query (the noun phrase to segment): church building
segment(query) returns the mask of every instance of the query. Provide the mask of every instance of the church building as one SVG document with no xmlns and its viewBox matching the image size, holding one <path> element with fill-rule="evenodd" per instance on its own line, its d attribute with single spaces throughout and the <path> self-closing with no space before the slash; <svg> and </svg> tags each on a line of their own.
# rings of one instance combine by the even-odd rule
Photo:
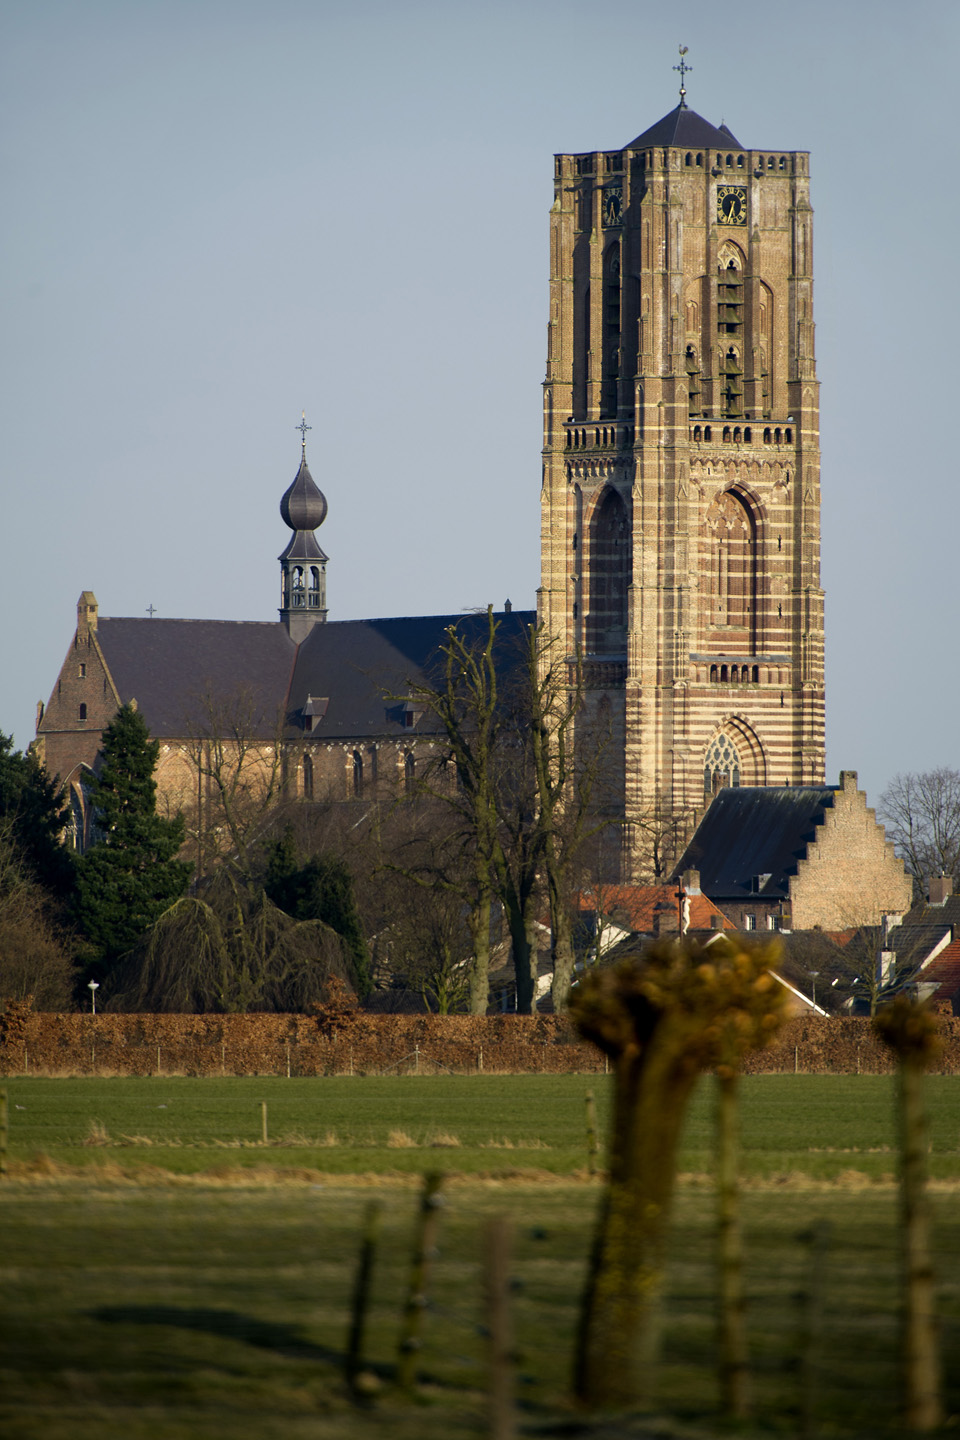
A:
<svg viewBox="0 0 960 1440">
<path fill-rule="evenodd" d="M 693 818 L 721 787 L 824 784 L 824 621 L 819 569 L 820 529 L 818 387 L 814 359 L 812 223 L 808 153 L 743 146 L 724 124 L 718 128 L 688 108 L 683 87 L 678 107 L 622 148 L 557 155 L 550 227 L 550 305 L 544 407 L 541 622 L 580 671 L 588 698 L 586 724 L 609 732 L 616 761 L 614 808 L 624 817 L 623 876 L 642 868 L 645 821 L 653 812 Z"/>
<path fill-rule="evenodd" d="M 538 621 L 579 675 L 587 699 L 578 726 L 582 746 L 604 734 L 611 755 L 610 814 L 623 825 L 619 876 L 633 880 L 644 868 L 645 818 L 652 812 L 679 817 L 688 834 L 713 794 L 725 787 L 824 785 L 823 597 L 819 572 L 820 522 L 818 392 L 814 359 L 812 236 L 808 154 L 743 146 L 725 125 L 715 126 L 688 108 L 683 86 L 678 107 L 622 148 L 557 155 L 550 227 L 550 291 L 542 485 L 542 578 L 537 613 L 504 611 L 498 618 L 505 640 Z M 161 748 L 159 783 L 170 804 L 187 804 L 198 788 L 189 753 L 206 726 L 227 726 L 232 705 L 265 753 L 283 757 L 287 795 L 342 798 L 413 784 L 419 762 L 440 742 L 436 721 L 406 699 L 453 624 L 482 623 L 462 616 L 328 622 L 326 556 L 316 540 L 328 506 L 310 474 L 303 444 L 299 472 L 280 503 L 291 537 L 282 554 L 279 622 L 105 618 L 89 590 L 79 600 L 77 631 L 49 702 L 38 717 L 37 743 L 48 769 L 68 785 L 79 846 L 90 832 L 84 778 L 95 764 L 101 733 L 121 703 L 136 700 Z"/>
</svg>

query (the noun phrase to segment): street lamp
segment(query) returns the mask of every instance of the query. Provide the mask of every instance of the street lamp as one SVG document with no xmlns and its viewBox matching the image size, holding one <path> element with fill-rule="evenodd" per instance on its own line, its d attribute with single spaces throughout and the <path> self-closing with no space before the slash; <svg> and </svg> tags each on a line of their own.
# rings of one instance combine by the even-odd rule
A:
<svg viewBox="0 0 960 1440">
<path fill-rule="evenodd" d="M 91 993 L 92 1014 L 96 1015 L 96 992 L 99 987 L 99 983 L 94 980 L 90 980 L 88 987 Z"/>
</svg>

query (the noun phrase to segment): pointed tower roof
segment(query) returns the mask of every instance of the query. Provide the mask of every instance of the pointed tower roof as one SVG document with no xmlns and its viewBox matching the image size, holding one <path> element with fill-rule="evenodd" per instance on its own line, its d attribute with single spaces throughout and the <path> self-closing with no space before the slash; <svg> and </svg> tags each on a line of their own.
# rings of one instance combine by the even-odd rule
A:
<svg viewBox="0 0 960 1440">
<path fill-rule="evenodd" d="M 326 499 L 313 480 L 306 459 L 304 445 L 300 467 L 294 480 L 281 499 L 280 512 L 285 523 L 293 530 L 314 530 L 320 526 L 326 517 L 328 509 Z"/>
<path fill-rule="evenodd" d="M 690 148 L 744 148 L 724 123 L 718 128 L 690 109 L 682 101 L 677 107 L 631 142 L 625 149 L 634 149 L 652 146 L 664 146 Z"/>
</svg>

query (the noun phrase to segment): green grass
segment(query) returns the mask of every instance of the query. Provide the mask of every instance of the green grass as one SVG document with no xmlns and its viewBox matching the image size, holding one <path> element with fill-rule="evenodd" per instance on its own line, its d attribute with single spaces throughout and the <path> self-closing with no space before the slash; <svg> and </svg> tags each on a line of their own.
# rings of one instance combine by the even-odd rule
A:
<svg viewBox="0 0 960 1440">
<path fill-rule="evenodd" d="M 574 1421 L 566 1400 L 576 1312 L 596 1195 L 596 1187 L 559 1182 L 543 1185 L 464 1182 L 449 1188 L 425 1322 L 419 1400 L 403 1402 L 386 1386 L 370 1411 L 351 1407 L 341 1377 L 350 1292 L 364 1207 L 377 1192 L 386 1206 L 375 1270 L 367 1358 L 385 1382 L 390 1376 L 409 1255 L 417 1193 L 385 1183 L 376 1190 L 347 1183 L 228 1186 L 112 1185 L 87 1174 L 41 1184 L 10 1181 L 0 1188 L 5 1339 L 0 1357 L 0 1430 L 8 1440 L 308 1440 L 360 1440 L 377 1432 L 398 1440 L 442 1440 L 483 1435 L 485 1361 L 481 1308 L 481 1236 L 488 1215 L 506 1212 L 514 1221 L 513 1297 L 521 1434 L 554 1434 Z M 831 1222 L 831 1243 L 823 1274 L 825 1313 L 818 1349 L 818 1410 L 828 1435 L 874 1437 L 897 1434 L 896 1202 L 889 1188 L 854 1195 L 832 1187 L 745 1195 L 748 1290 L 756 1422 L 744 1434 L 795 1436 L 800 1383 L 795 1364 L 800 1318 L 795 1296 L 806 1284 L 807 1252 L 800 1236 L 815 1217 Z M 712 1309 L 711 1195 L 697 1188 L 681 1190 L 678 1200 L 661 1363 L 651 1404 L 658 1436 L 717 1436 Z M 950 1410 L 960 1411 L 960 1221 L 951 1200 L 936 1197 L 936 1239 Z M 635 1423 L 604 1436 L 648 1434 Z"/>
<path fill-rule="evenodd" d="M 13 1079 L 6 1081 L 10 1107 L 10 1174 L 0 1186 L 0 1261 L 4 1330 L 0 1359 L 0 1432 L 11 1440 L 351 1440 L 380 1432 L 396 1440 L 458 1440 L 484 1434 L 481 1248 L 484 1220 L 499 1211 L 514 1221 L 520 1433 L 554 1435 L 576 1423 L 566 1400 L 578 1301 L 599 1185 L 584 1177 L 584 1078 L 573 1075 L 315 1079 Z M 891 1081 L 885 1077 L 770 1076 L 743 1082 L 744 1220 L 756 1422 L 742 1433 L 759 1437 L 798 1433 L 798 1308 L 810 1258 L 802 1236 L 816 1218 L 829 1222 L 817 1401 L 826 1435 L 872 1437 L 897 1434 L 897 1196 L 893 1184 L 871 1184 L 895 1171 Z M 710 1084 L 694 1100 L 683 1144 L 681 1171 L 697 1178 L 678 1190 L 662 1357 L 651 1402 L 657 1425 L 595 1435 L 717 1436 L 714 1374 Z M 393 1359 L 417 1198 L 415 1173 L 432 1167 L 450 1172 L 426 1327 L 419 1401 L 403 1403 L 387 1385 L 369 1411 L 351 1406 L 341 1378 L 349 1299 L 365 1205 L 378 1194 L 385 1208 L 374 1282 L 368 1355 L 385 1382 Z M 949 1408 L 960 1412 L 960 1218 L 954 1184 L 933 1196 Z M 928 1079 L 933 1172 L 952 1182 L 960 1173 L 960 1082 L 950 1076 Z M 267 1101 L 271 1144 L 260 1143 L 262 1101 Z M 608 1082 L 593 1082 L 604 1124 Z M 392 1130 L 416 1143 L 389 1145 Z"/>
<path fill-rule="evenodd" d="M 431 1164 L 475 1174 L 534 1169 L 569 1176 L 586 1167 L 584 1096 L 591 1084 L 596 1093 L 601 1133 L 606 1129 L 609 1082 L 600 1076 L 498 1076 L 278 1078 L 16 1078 L 8 1080 L 11 1161 L 26 1163 L 41 1153 L 57 1163 L 75 1166 L 148 1165 L 181 1173 L 196 1173 L 226 1166 L 300 1168 L 331 1174 L 419 1172 Z M 799 1174 L 824 1181 L 857 1173 L 872 1179 L 889 1178 L 895 1169 L 892 1078 L 880 1076 L 748 1076 L 743 1083 L 744 1173 L 767 1181 Z M 931 1127 L 931 1173 L 938 1179 L 960 1178 L 960 1077 L 935 1075 L 927 1080 Z M 680 1157 L 681 1172 L 707 1173 L 711 1170 L 711 1084 L 704 1080 L 693 1100 Z M 261 1143 L 261 1102 L 268 1104 L 268 1146 Z"/>
</svg>

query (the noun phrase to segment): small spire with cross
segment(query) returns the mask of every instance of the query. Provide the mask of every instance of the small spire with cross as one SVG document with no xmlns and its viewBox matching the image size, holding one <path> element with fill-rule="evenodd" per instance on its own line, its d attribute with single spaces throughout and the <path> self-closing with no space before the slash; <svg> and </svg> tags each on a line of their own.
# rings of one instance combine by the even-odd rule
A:
<svg viewBox="0 0 960 1440">
<path fill-rule="evenodd" d="M 305 459 L 305 438 L 306 432 L 313 428 L 305 423 L 305 411 L 303 411 L 302 416 L 301 423 L 294 428 L 300 430 L 302 439 L 302 448 L 303 456 Z"/>
<path fill-rule="evenodd" d="M 151 619 L 158 613 L 155 607 L 151 603 L 146 609 Z"/>
<path fill-rule="evenodd" d="M 692 66 L 688 65 L 684 58 L 688 52 L 688 47 L 683 45 L 679 45 L 680 63 L 672 68 L 681 74 L 680 101 L 681 107 L 685 108 L 686 104 L 685 74 L 692 71 Z"/>
</svg>

